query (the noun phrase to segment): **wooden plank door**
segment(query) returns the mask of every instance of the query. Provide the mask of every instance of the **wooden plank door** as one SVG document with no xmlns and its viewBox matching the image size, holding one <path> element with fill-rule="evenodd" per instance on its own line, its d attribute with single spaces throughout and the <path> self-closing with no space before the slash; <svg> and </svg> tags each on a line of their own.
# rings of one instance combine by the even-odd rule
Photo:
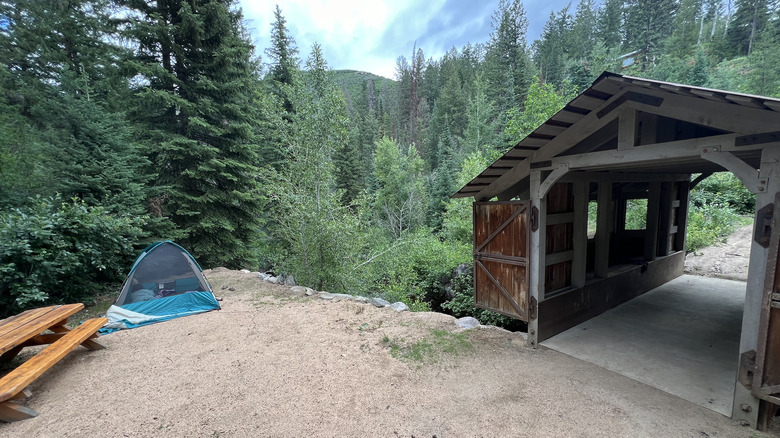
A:
<svg viewBox="0 0 780 438">
<path fill-rule="evenodd" d="M 528 260 L 530 201 L 503 201 L 501 202 L 474 202 L 474 275 L 475 305 L 479 307 L 525 321 L 529 321 L 529 282 L 527 264 Z"/>
<path fill-rule="evenodd" d="M 779 217 L 777 209 L 780 204 L 780 192 L 775 196 L 774 213 L 771 219 L 757 217 L 757 221 L 764 221 L 764 223 L 758 223 L 755 227 L 765 229 L 771 226 L 767 259 L 767 265 L 762 306 L 756 355 L 756 370 L 753 377 L 752 392 L 757 397 L 775 404 L 780 404 L 780 256 L 780 229 L 777 222 Z"/>
</svg>

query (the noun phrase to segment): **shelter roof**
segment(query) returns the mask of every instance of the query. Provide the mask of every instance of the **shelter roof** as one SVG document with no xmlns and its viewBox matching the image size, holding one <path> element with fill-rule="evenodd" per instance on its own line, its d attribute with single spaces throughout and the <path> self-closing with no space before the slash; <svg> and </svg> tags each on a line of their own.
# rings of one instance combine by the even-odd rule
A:
<svg viewBox="0 0 780 438">
<path fill-rule="evenodd" d="M 517 194 L 517 185 L 528 178 L 531 169 L 552 170 L 566 165 L 569 170 L 613 172 L 682 173 L 707 173 L 726 170 L 722 159 L 705 156 L 704 152 L 727 152 L 754 169 L 759 169 L 762 148 L 780 145 L 780 99 L 646 79 L 604 72 L 592 85 L 514 146 L 456 193 L 452 197 L 475 197 L 478 201 L 496 197 L 508 199 Z M 620 120 L 632 121 L 630 139 L 618 139 Z M 652 131 L 652 142 L 639 137 L 643 129 Z M 618 141 L 631 142 L 631 152 L 618 145 Z"/>
</svg>

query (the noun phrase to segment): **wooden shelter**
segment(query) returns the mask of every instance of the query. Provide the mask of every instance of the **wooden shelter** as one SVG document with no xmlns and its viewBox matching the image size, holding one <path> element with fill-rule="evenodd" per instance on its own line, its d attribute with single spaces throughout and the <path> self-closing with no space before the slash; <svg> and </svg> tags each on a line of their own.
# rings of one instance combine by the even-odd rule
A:
<svg viewBox="0 0 780 438">
<path fill-rule="evenodd" d="M 474 197 L 474 256 L 475 300 L 477 305 L 528 322 L 528 342 L 531 346 L 669 281 L 683 274 L 688 197 L 692 188 L 713 172 L 732 171 L 757 198 L 754 242 L 752 246 L 740 346 L 740 378 L 735 378 L 734 417 L 758 427 L 759 413 L 765 422 L 780 402 L 780 275 L 777 279 L 779 231 L 774 228 L 773 210 L 780 188 L 780 99 L 749 95 L 604 73 L 587 89 L 462 188 L 453 197 Z M 647 216 L 637 221 L 627 221 L 627 204 L 646 206 Z M 591 211 L 597 211 L 595 233 L 588 231 L 589 203 Z"/>
</svg>

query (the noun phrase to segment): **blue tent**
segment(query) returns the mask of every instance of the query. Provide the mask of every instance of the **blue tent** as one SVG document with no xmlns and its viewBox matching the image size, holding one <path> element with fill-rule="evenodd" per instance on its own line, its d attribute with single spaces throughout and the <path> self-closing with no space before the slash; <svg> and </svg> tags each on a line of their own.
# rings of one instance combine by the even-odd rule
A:
<svg viewBox="0 0 780 438">
<path fill-rule="evenodd" d="M 185 249 L 171 241 L 155 242 L 145 249 L 136 259 L 124 283 L 117 301 L 107 311 L 108 322 L 101 331 L 105 332 L 136 327 L 220 308 L 211 288 L 202 273 L 202 269 L 191 255 Z"/>
</svg>

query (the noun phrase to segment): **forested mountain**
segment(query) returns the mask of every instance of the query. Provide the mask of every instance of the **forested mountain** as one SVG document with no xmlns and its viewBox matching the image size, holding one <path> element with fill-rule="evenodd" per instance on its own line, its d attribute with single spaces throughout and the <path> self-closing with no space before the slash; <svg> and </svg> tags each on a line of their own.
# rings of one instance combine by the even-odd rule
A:
<svg viewBox="0 0 780 438">
<path fill-rule="evenodd" d="M 448 197 L 491 161 L 566 103 L 605 70 L 656 79 L 780 97 L 780 19 L 777 0 L 582 0 L 551 13 L 538 40 L 527 39 L 528 20 L 521 0 L 500 0 L 492 18 L 492 32 L 481 41 L 452 49 L 438 59 L 427 57 L 422 46 L 398 57 L 395 81 L 357 71 L 332 71 L 320 46 L 298 48 L 278 5 L 267 52 L 256 54 L 239 7 L 231 0 L 182 1 L 98 0 L 0 0 L 0 316 L 41 302 L 88 298 L 90 284 L 120 280 L 135 250 L 156 239 L 177 239 L 205 265 L 273 269 L 319 289 L 384 295 L 419 308 L 438 308 L 452 296 L 445 296 L 446 275 L 459 263 L 470 261 L 471 204 Z M 76 295 L 56 292 L 71 283 Z"/>
</svg>

